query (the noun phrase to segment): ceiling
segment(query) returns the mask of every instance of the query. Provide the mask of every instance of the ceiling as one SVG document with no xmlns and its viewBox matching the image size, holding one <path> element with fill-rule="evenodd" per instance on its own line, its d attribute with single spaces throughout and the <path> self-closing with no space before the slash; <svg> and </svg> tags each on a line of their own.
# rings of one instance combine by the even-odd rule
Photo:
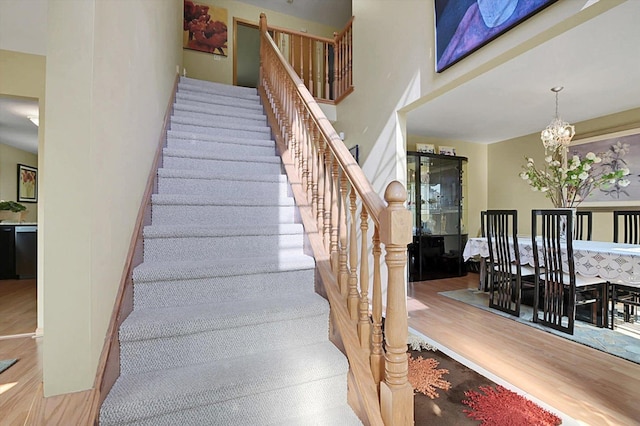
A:
<svg viewBox="0 0 640 426">
<path fill-rule="evenodd" d="M 37 153 L 38 143 L 38 127 L 27 118 L 29 116 L 38 116 L 38 101 L 31 99 L 0 96 L 0 143 L 14 147 L 27 152 Z"/>
<path fill-rule="evenodd" d="M 640 0 L 630 0 L 590 20 L 436 98 L 407 114 L 407 133 L 445 139 L 489 143 L 538 132 L 550 122 L 555 112 L 555 97 L 549 88 L 560 85 L 565 87 L 558 98 L 561 118 L 572 123 L 640 107 L 640 24 Z M 351 16 L 351 0 L 244 0 L 244 3 L 341 28 Z M 0 97 L 0 141 L 30 152 L 37 152 L 37 128 L 25 118 L 29 108 L 37 110 L 37 102 L 21 99 Z M 46 1 L 40 0 L 29 7 L 30 23 L 46 25 Z M 0 2 L 1 22 L 11 21 L 11 13 L 18 15 L 27 2 Z M 7 34 L 2 32 L 0 49 L 22 51 Z M 46 37 L 31 34 L 37 38 L 29 45 L 36 46 L 40 43 L 42 51 L 46 51 Z"/>
<path fill-rule="evenodd" d="M 334 27 L 341 30 L 346 24 L 352 16 L 351 0 L 245 0 L 238 0 L 243 3 L 247 3 L 266 10 L 270 10 L 314 22 Z"/>
</svg>

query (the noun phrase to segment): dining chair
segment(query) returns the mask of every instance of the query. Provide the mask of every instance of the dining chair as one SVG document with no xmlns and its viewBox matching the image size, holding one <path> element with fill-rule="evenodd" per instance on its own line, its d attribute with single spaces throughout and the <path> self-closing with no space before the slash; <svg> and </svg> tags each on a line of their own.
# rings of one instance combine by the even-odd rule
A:
<svg viewBox="0 0 640 426">
<path fill-rule="evenodd" d="M 618 242 L 632 244 L 640 244 L 640 211 L 616 210 L 618 211 L 613 211 L 613 242 Z"/>
<path fill-rule="evenodd" d="M 593 216 L 591 211 L 577 211 L 575 216 L 574 231 L 574 240 L 592 240 L 592 218 Z"/>
<path fill-rule="evenodd" d="M 608 283 L 600 278 L 584 277 L 576 274 L 573 253 L 573 213 L 571 209 L 552 209 L 548 210 L 532 210 L 532 240 L 535 269 L 535 293 L 533 307 L 533 322 L 573 335 L 577 306 L 584 315 L 579 318 L 591 322 L 595 322 L 598 327 L 605 327 L 607 323 L 608 293 Z M 560 232 L 564 225 L 568 231 L 564 235 Z"/>
<path fill-rule="evenodd" d="M 485 238 L 486 236 L 486 225 L 487 215 L 487 211 L 482 211 L 480 212 L 481 218 L 481 237 Z"/>
<path fill-rule="evenodd" d="M 610 320 L 610 329 L 615 329 L 617 323 L 634 323 L 638 321 L 638 310 L 640 310 L 640 286 L 636 283 L 618 283 L 612 282 L 610 285 L 611 303 Z M 617 308 L 621 306 L 621 311 Z"/>
<path fill-rule="evenodd" d="M 520 316 L 522 269 L 527 267 L 521 266 L 518 247 L 517 228 L 517 210 L 486 210 L 486 235 L 489 251 L 489 259 L 487 264 L 489 287 L 489 307 L 497 309 L 515 316 Z"/>
<path fill-rule="evenodd" d="M 479 290 L 484 291 L 488 291 L 488 275 L 486 267 L 486 261 L 484 258 L 480 258 L 479 271 L 480 280 L 479 283 Z M 481 227 L 481 237 L 486 239 L 486 220 L 487 214 L 486 210 L 480 211 Z"/>
</svg>

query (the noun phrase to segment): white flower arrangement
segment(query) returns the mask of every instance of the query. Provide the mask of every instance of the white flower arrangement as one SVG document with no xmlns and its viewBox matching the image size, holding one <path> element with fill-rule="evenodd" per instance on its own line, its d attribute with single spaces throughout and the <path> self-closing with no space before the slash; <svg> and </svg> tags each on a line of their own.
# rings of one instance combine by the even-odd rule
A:
<svg viewBox="0 0 640 426">
<path fill-rule="evenodd" d="M 602 154 L 607 161 L 603 162 L 603 157 L 590 152 L 582 158 L 578 155 L 574 155 L 569 159 L 565 159 L 567 148 L 562 146 L 545 151 L 545 163 L 542 169 L 536 168 L 533 158 L 526 158 L 526 164 L 519 176 L 530 185 L 533 191 L 543 192 L 552 202 L 556 208 L 568 208 L 575 207 L 583 201 L 596 189 L 600 189 L 608 193 L 613 190 L 623 188 L 629 185 L 630 181 L 625 178 L 629 173 L 629 169 L 623 166 L 624 162 L 612 161 L 614 155 L 617 159 L 629 149 L 618 142 L 608 153 Z M 597 163 L 599 167 L 592 167 Z"/>
</svg>

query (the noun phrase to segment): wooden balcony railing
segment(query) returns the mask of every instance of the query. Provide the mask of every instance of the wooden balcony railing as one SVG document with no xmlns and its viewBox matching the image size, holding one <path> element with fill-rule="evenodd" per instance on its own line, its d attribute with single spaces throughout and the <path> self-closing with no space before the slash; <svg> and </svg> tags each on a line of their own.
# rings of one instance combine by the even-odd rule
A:
<svg viewBox="0 0 640 426">
<path fill-rule="evenodd" d="M 407 192 L 399 182 L 391 182 L 385 190 L 385 203 L 373 189 L 363 172 L 324 115 L 310 92 L 281 52 L 267 30 L 266 16 L 262 14 L 260 20 L 261 48 L 259 91 L 300 212 L 316 263 L 321 286 L 331 305 L 331 338 L 346 354 L 350 363 L 349 388 L 349 403 L 366 425 L 413 425 L 413 390 L 408 380 L 407 336 L 408 332 L 405 285 L 406 246 L 411 240 L 411 214 L 404 207 Z M 386 343 L 383 347 L 381 268 L 381 243 L 385 245 L 388 275 L 384 335 Z M 368 264 L 372 253 L 373 265 Z"/>
<path fill-rule="evenodd" d="M 313 97 L 320 102 L 337 104 L 353 90 L 352 69 L 352 25 L 353 17 L 340 33 L 334 33 L 334 39 L 313 36 L 308 34 L 277 27 L 269 26 L 268 29 L 276 45 Z"/>
</svg>

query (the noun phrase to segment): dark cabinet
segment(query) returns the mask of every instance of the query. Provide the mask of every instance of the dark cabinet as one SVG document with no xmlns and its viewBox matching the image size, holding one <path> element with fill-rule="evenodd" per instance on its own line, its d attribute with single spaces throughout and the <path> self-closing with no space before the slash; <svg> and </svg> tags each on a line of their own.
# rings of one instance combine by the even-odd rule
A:
<svg viewBox="0 0 640 426">
<path fill-rule="evenodd" d="M 408 152 L 407 157 L 408 207 L 412 213 L 413 221 L 413 240 L 408 249 L 408 267 L 409 281 L 419 281 L 466 275 L 466 271 L 462 253 L 467 240 L 465 199 L 466 195 L 465 172 L 467 159 L 463 157 L 413 152 Z"/>
<path fill-rule="evenodd" d="M 0 224 L 0 279 L 12 279 L 35 278 L 37 269 L 37 225 L 4 225 Z"/>
<path fill-rule="evenodd" d="M 36 277 L 37 264 L 37 226 L 25 226 L 15 226 L 15 274 L 19 279 L 34 278 Z"/>
<path fill-rule="evenodd" d="M 0 279 L 16 279 L 15 268 L 15 233 L 14 226 L 10 225 L 0 225 Z"/>
</svg>

